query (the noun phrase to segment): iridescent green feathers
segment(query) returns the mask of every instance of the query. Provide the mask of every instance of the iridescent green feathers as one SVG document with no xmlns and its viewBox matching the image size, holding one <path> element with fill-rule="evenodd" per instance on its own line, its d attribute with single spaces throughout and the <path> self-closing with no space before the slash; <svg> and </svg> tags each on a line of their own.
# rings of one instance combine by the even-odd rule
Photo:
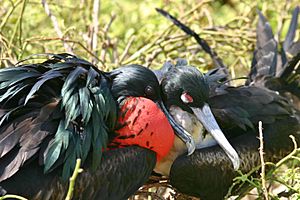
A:
<svg viewBox="0 0 300 200">
<path fill-rule="evenodd" d="M 28 160 L 38 153 L 40 160 L 40 164 L 44 164 L 44 172 L 48 172 L 63 164 L 63 178 L 68 178 L 74 167 L 76 159 L 80 158 L 84 161 L 90 154 L 92 159 L 92 168 L 94 169 L 99 165 L 103 149 L 105 149 L 108 142 L 108 134 L 115 125 L 117 114 L 117 106 L 109 89 L 110 85 L 109 78 L 89 62 L 68 54 L 53 55 L 48 61 L 39 64 L 23 65 L 14 68 L 0 69 L 0 115 L 1 119 L 0 123 L 0 180 L 3 180 L 11 176 Z M 16 155 L 12 160 L 8 161 L 12 155 Z"/>
</svg>

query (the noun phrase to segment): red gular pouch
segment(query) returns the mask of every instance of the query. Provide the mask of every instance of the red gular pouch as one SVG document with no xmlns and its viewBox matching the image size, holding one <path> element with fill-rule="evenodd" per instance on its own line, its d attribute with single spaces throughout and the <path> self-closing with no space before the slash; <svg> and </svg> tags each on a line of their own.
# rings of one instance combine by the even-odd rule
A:
<svg viewBox="0 0 300 200">
<path fill-rule="evenodd" d="M 174 132 L 167 118 L 158 105 L 151 100 L 146 98 L 140 97 L 130 97 L 125 100 L 126 101 L 121 108 L 121 112 L 119 116 L 118 122 L 123 125 L 120 129 L 115 131 L 118 135 L 114 138 L 110 146 L 123 147 L 135 145 L 149 149 L 157 153 L 157 159 L 158 161 L 168 154 L 174 142 Z"/>
</svg>

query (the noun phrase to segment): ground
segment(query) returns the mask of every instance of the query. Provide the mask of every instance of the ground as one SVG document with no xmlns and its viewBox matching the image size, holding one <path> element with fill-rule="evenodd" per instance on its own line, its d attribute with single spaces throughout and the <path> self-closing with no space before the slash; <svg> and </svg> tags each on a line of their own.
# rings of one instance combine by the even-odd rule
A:
<svg viewBox="0 0 300 200">
<path fill-rule="evenodd" d="M 6 67 L 33 54 L 69 52 L 91 61 L 105 71 L 131 63 L 141 64 L 154 69 L 161 67 L 166 60 L 173 60 L 177 58 L 184 58 L 204 72 L 213 67 L 212 62 L 195 41 L 174 26 L 155 11 L 156 7 L 165 9 L 177 17 L 198 33 L 205 39 L 224 61 L 233 79 L 244 76 L 249 72 L 252 54 L 255 47 L 255 31 L 257 20 L 257 9 L 261 10 L 269 20 L 276 37 L 282 40 L 286 33 L 292 10 L 299 2 L 295 0 L 286 1 L 270 0 L 257 2 L 249 0 L 242 1 L 232 0 L 215 1 L 211 0 L 185 0 L 163 0 L 143 1 L 123 0 L 105 1 L 97 0 L 91 1 L 83 0 L 75 2 L 71 0 L 62 1 L 56 0 L 0 0 L 0 67 Z M 289 157 L 293 160 L 290 168 L 280 168 L 275 171 L 282 185 L 287 185 L 296 191 L 300 191 L 300 170 L 295 163 L 300 157 Z M 242 175 L 238 180 L 250 182 L 261 188 L 260 179 L 250 181 Z M 177 198 L 192 199 L 174 191 Z M 152 196 L 156 194 L 154 189 L 148 190 L 148 184 L 143 191 L 154 192 Z M 298 28 L 296 36 L 299 40 L 300 30 Z M 239 80 L 234 83 L 239 85 L 244 80 Z M 299 193 L 290 198 L 299 198 Z M 142 196 L 148 196 L 144 192 Z M 162 183 L 168 187 L 167 183 Z M 271 178 L 270 174 L 267 178 Z"/>
</svg>

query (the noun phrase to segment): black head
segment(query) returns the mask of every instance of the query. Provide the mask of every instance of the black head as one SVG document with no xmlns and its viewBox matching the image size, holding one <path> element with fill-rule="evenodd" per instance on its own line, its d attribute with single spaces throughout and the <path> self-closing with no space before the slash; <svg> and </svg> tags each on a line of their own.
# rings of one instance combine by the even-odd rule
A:
<svg viewBox="0 0 300 200">
<path fill-rule="evenodd" d="M 149 69 L 139 65 L 129 65 L 127 66 L 121 67 L 111 72 L 110 74 L 113 78 L 112 89 L 113 96 L 118 99 L 130 96 L 137 97 L 145 97 L 150 99 L 156 101 L 160 100 L 160 90 L 158 81 L 154 73 Z"/>
<path fill-rule="evenodd" d="M 218 125 L 208 104 L 209 94 L 209 83 L 206 77 L 202 73 L 192 66 L 188 66 L 186 61 L 180 60 L 175 67 L 170 68 L 170 70 L 165 73 L 161 83 L 163 100 L 168 107 L 175 106 L 194 115 L 198 120 L 205 128 L 214 138 L 225 151 L 231 160 L 235 169 L 238 169 L 240 164 L 239 158 L 237 153 L 229 143 Z"/>
<path fill-rule="evenodd" d="M 193 67 L 188 65 L 184 66 L 180 65 L 175 67 L 172 67 L 165 75 L 165 76 L 162 80 L 161 84 L 164 102 L 166 102 L 167 106 L 175 105 L 188 112 L 193 113 L 190 107 L 202 107 L 208 99 L 209 95 L 209 86 L 207 81 L 204 75 L 200 71 Z"/>
<path fill-rule="evenodd" d="M 113 79 L 112 86 L 112 92 L 115 98 L 120 102 L 125 98 L 129 96 L 138 97 L 145 97 L 150 99 L 156 102 L 161 109 L 165 114 L 169 121 L 171 125 L 174 129 L 176 134 L 186 143 L 188 150 L 189 154 L 193 153 L 195 146 L 194 142 L 189 133 L 184 130 L 173 118 L 165 107 L 161 97 L 160 88 L 159 83 L 154 73 L 150 70 L 144 67 L 137 65 L 131 65 L 127 66 L 121 67 L 110 73 L 110 74 Z"/>
</svg>

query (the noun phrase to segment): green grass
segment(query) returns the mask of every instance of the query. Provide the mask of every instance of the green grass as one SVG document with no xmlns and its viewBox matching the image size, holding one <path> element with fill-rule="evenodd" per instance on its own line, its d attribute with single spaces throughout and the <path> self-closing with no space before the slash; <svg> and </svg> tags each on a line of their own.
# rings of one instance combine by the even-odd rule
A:
<svg viewBox="0 0 300 200">
<path fill-rule="evenodd" d="M 221 1 L 167 1 L 156 0 L 152 1 L 123 1 L 119 0 L 109 1 L 101 1 L 98 17 L 99 23 L 98 40 L 96 48 L 91 46 L 91 38 L 93 1 L 47 1 L 52 14 L 56 18 L 63 37 L 59 37 L 50 18 L 46 13 L 40 1 L 32 0 L 2 0 L 0 11 L 0 43 L 1 48 L 0 57 L 2 66 L 7 66 L 7 60 L 13 63 L 32 54 L 65 52 L 63 41 L 70 46 L 75 54 L 89 60 L 97 58 L 103 62 L 95 61 L 95 63 L 107 70 L 129 63 L 137 63 L 154 68 L 160 67 L 164 61 L 180 57 L 189 59 L 190 63 L 200 68 L 204 71 L 211 67 L 212 63 L 208 56 L 204 54 L 194 40 L 188 37 L 155 11 L 156 7 L 163 8 L 178 17 L 202 36 L 219 54 L 229 68 L 233 77 L 240 76 L 248 72 L 255 43 L 255 30 L 257 19 L 256 9 L 260 8 L 270 21 L 275 31 L 278 29 L 279 21 L 283 21 L 284 27 L 282 32 L 286 33 L 288 23 L 292 9 L 296 4 L 296 0 L 287 3 L 279 1 L 265 1 L 261 3 L 256 3 L 249 0 L 241 1 L 230 0 L 228 4 Z"/>
<path fill-rule="evenodd" d="M 93 26 L 93 1 L 84 0 L 78 1 L 67 0 L 63 1 L 57 0 L 47 1 L 52 14 L 56 19 L 59 29 L 62 33 L 61 37 L 55 29 L 53 21 L 46 13 L 44 8 L 39 0 L 0 0 L 0 67 L 7 67 L 32 54 L 47 53 L 59 53 L 68 51 L 65 46 L 69 46 L 73 53 L 97 64 L 101 69 L 108 70 L 130 63 L 140 64 L 152 68 L 159 68 L 167 60 L 173 60 L 177 58 L 186 58 L 193 65 L 204 71 L 213 67 L 211 59 L 201 49 L 192 38 L 188 37 L 155 11 L 156 7 L 162 8 L 174 15 L 198 33 L 205 39 L 224 61 L 230 71 L 232 78 L 245 76 L 249 71 L 253 51 L 255 47 L 256 38 L 257 8 L 261 10 L 269 20 L 276 36 L 282 41 L 286 33 L 293 8 L 298 4 L 298 0 L 283 1 L 277 0 L 260 1 L 256 2 L 249 0 L 240 1 L 234 0 L 215 1 L 211 0 L 181 0 L 177 1 L 167 0 L 147 0 L 143 1 L 123 0 L 101 1 L 98 13 L 99 29 L 96 33 L 98 42 L 93 45 L 91 37 Z M 266 178 L 271 181 L 286 185 L 297 193 L 291 194 L 291 199 L 300 198 L 300 177 L 299 158 L 296 153 L 283 163 L 288 163 L 289 168 L 283 167 L 276 168 L 271 174 L 267 174 Z M 241 184 L 251 182 L 249 188 L 258 187 L 259 195 L 261 190 L 261 179 L 251 179 L 247 176 L 243 175 L 235 180 Z M 298 28 L 296 36 L 299 40 L 300 31 Z M 280 197 L 272 196 L 273 200 Z"/>
</svg>

